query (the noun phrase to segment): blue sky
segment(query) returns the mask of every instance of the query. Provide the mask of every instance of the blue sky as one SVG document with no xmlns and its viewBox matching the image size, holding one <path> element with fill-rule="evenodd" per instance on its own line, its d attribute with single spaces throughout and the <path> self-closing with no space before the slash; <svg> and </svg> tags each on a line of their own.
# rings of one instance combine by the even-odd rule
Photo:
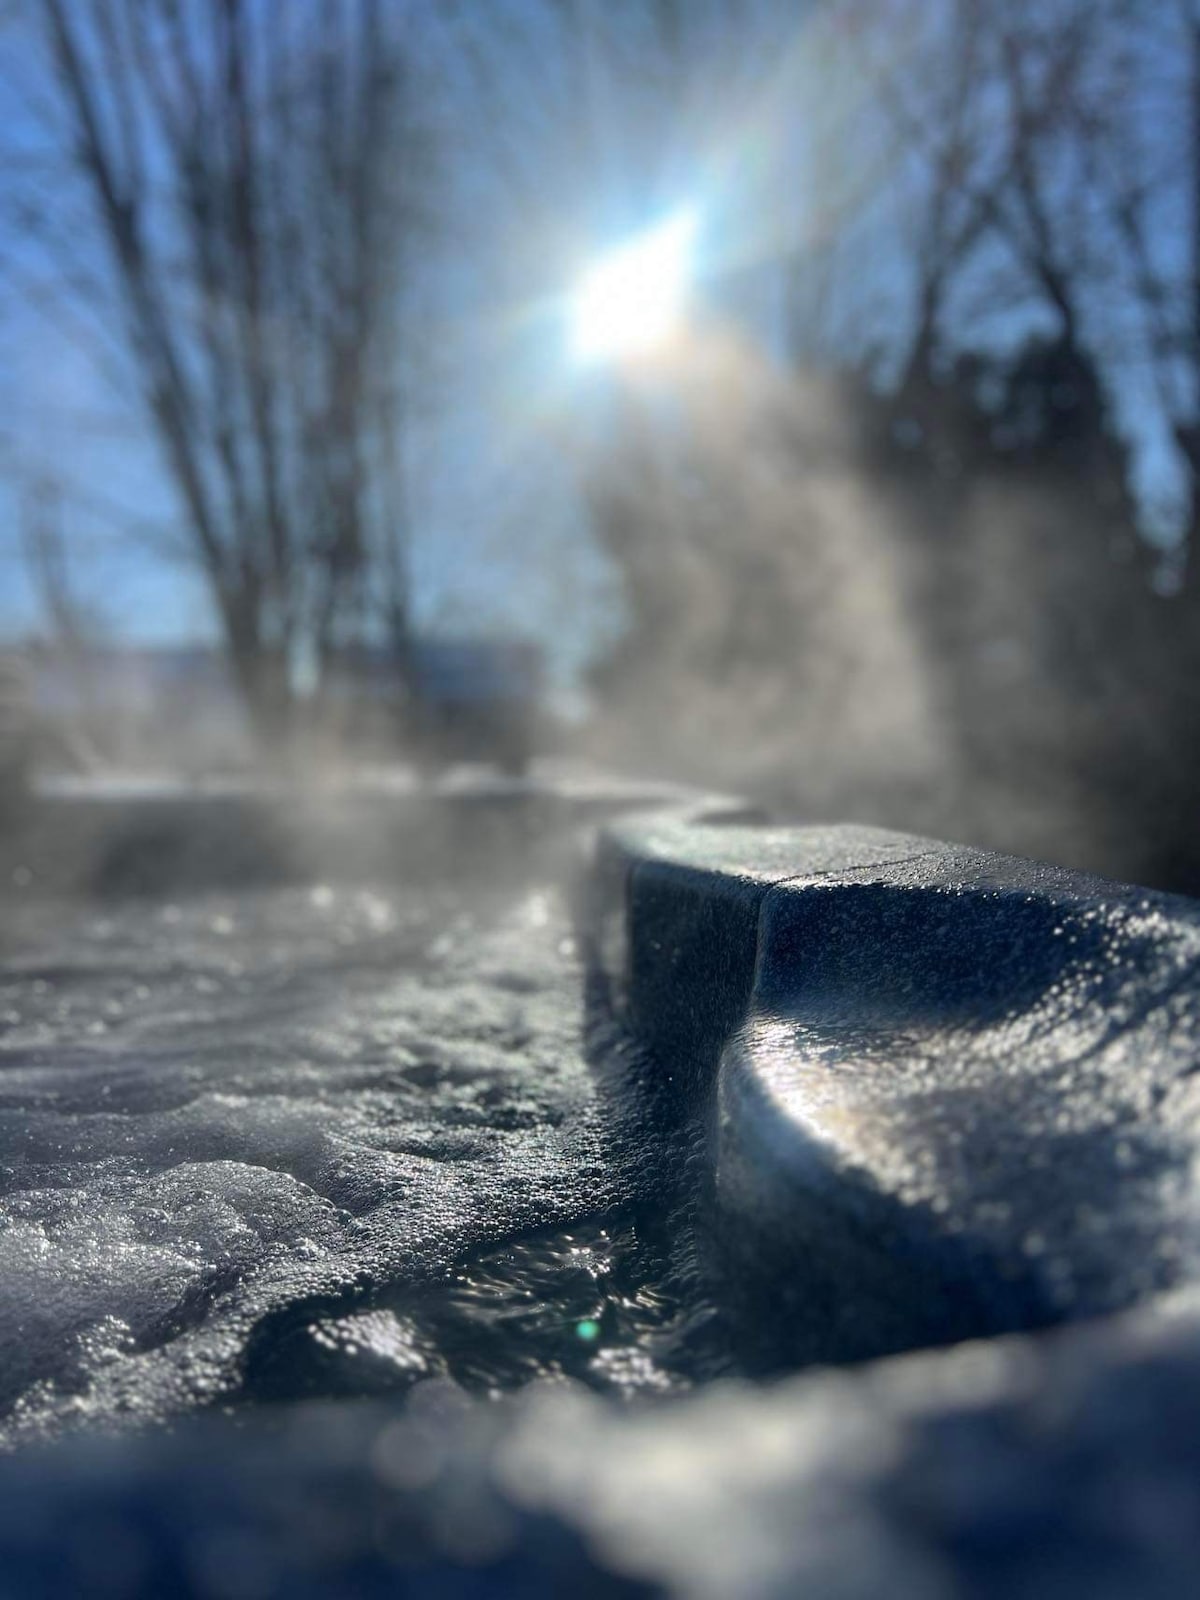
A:
<svg viewBox="0 0 1200 1600">
<path fill-rule="evenodd" d="M 547 124 L 520 104 L 520 73 L 539 60 L 553 78 L 564 44 L 530 27 L 525 66 L 518 50 L 508 65 L 519 95 L 499 136 L 521 147 L 532 178 L 520 250 L 514 250 L 509 194 L 479 154 L 457 162 L 446 203 L 475 230 L 476 247 L 436 246 L 425 263 L 448 358 L 412 445 L 419 530 L 412 563 L 418 618 L 427 625 L 465 630 L 509 625 L 544 638 L 564 681 L 577 674 L 597 638 L 616 625 L 611 577 L 589 544 L 573 472 L 560 441 L 586 435 L 591 386 L 603 380 L 571 370 L 557 296 L 590 254 L 672 205 L 694 203 L 704 219 L 713 273 L 705 293 L 778 351 L 783 263 L 807 235 L 806 195 L 819 193 L 825 175 L 805 165 L 795 106 L 808 105 L 812 122 L 838 115 L 838 88 L 819 52 L 807 49 L 805 7 L 796 10 L 795 48 L 760 64 L 734 120 L 712 129 L 700 106 L 701 141 L 689 150 L 684 129 L 653 174 L 638 170 L 636 117 L 627 118 L 620 76 L 590 75 L 591 167 L 577 170 L 546 145 Z M 175 507 L 150 434 L 131 399 L 117 401 L 71 335 L 3 286 L 5 260 L 28 266 L 27 247 L 9 219 L 0 247 L 0 631 L 21 632 L 36 624 L 36 610 L 22 561 L 18 477 L 51 472 L 60 482 L 75 585 L 115 634 L 145 641 L 207 637 L 213 629 L 203 586 L 170 546 Z M 898 184 L 874 219 L 845 301 L 846 338 L 864 337 L 861 284 L 875 272 L 875 316 L 902 325 L 905 277 L 881 242 L 903 226 L 904 189 Z M 1132 372 L 1118 389 L 1122 420 L 1138 446 L 1137 471 L 1147 505 L 1169 497 L 1176 468 L 1151 394 Z M 14 84 L 22 63 L 10 40 L 0 98 L 6 142 L 35 147 L 34 127 Z M 1029 320 L 1000 310 L 988 335 L 1000 343 L 1017 338 Z M 1153 127 L 1153 106 L 1132 111 L 1139 130 Z M 512 0 L 513 16 L 536 17 L 537 7 Z M 1164 249 L 1178 235 L 1164 219 Z"/>
<path fill-rule="evenodd" d="M 610 608 L 604 570 L 587 544 L 571 471 L 540 422 L 546 412 L 572 404 L 572 383 L 561 310 L 542 281 L 524 304 L 507 285 L 500 300 L 486 248 L 475 252 L 442 246 L 423 263 L 424 288 L 438 325 L 439 363 L 408 445 L 417 531 L 411 562 L 418 625 L 458 632 L 510 628 L 547 639 L 560 680 L 576 676 Z M 75 325 L 41 313 L 3 272 L 14 260 L 23 279 L 42 271 L 37 252 L 7 211 L 0 249 L 0 634 L 18 635 L 38 626 L 38 609 L 22 550 L 23 485 L 50 477 L 57 484 L 74 588 L 111 635 L 145 642 L 213 638 L 215 625 L 205 589 L 181 550 L 174 496 L 131 385 L 115 390 L 92 361 Z M 23 65 L 20 40 L 10 35 L 0 66 L 0 108 L 7 146 L 38 153 L 38 133 L 19 86 Z M 470 169 L 457 172 L 448 203 L 470 209 L 476 222 L 488 189 Z M 89 268 L 103 268 L 103 254 L 80 229 Z"/>
</svg>

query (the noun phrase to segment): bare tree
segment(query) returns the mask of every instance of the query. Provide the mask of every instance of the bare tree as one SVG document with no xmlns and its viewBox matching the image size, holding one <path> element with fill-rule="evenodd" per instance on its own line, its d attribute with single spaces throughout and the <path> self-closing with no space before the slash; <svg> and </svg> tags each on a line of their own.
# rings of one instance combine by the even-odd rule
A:
<svg viewBox="0 0 1200 1600">
<path fill-rule="evenodd" d="M 207 581 L 235 677 L 260 736 L 274 742 L 288 726 L 298 662 L 321 676 L 341 648 L 385 627 L 404 651 L 409 625 L 407 539 L 401 450 L 404 286 L 418 166 L 411 71 L 411 18 L 376 0 L 109 0 L 26 0 L 48 65 L 37 108 L 44 136 L 69 158 L 105 250 L 100 258 L 54 226 L 59 204 L 31 216 L 67 295 L 74 285 L 88 315 L 108 307 L 179 497 L 187 549 Z"/>
<path fill-rule="evenodd" d="M 1192 0 L 1175 0 L 1148 17 L 1126 1 L 1112 0 L 1101 70 L 1093 75 L 1092 91 L 1078 106 L 1079 123 L 1085 135 L 1099 231 L 1110 258 L 1107 355 L 1113 366 L 1147 391 L 1183 469 L 1185 500 L 1180 518 L 1188 551 L 1188 582 L 1195 587 L 1200 577 L 1200 47 L 1200 11 Z"/>
<path fill-rule="evenodd" d="M 104 630 L 94 608 L 80 599 L 71 580 L 60 483 L 51 476 L 27 483 L 21 501 L 21 528 L 25 566 L 38 601 L 46 632 L 44 644 L 69 689 L 71 709 L 55 729 L 75 766 L 93 766 L 107 744 L 108 721 L 95 680 L 96 655 Z"/>
</svg>

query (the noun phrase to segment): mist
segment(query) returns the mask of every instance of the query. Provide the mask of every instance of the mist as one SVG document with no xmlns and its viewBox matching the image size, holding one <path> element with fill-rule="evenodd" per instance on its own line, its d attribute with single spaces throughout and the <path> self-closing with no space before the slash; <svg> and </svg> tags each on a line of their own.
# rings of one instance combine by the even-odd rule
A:
<svg viewBox="0 0 1200 1600">
<path fill-rule="evenodd" d="M 2 198 L 13 227 L 1 316 L 15 360 L 5 381 L 6 647 L 31 708 L 25 758 L 41 773 L 279 769 L 316 784 L 382 763 L 436 773 L 457 762 L 577 762 L 742 793 L 792 817 L 858 819 L 991 845 L 1170 887 L 1195 885 L 1195 488 L 1200 258 L 1192 204 L 1195 31 L 1173 7 L 1018 5 L 995 17 L 963 1 L 852 0 L 801 9 L 754 0 L 590 6 L 514 0 L 474 14 L 434 1 L 409 9 L 296 6 L 285 40 L 252 3 L 226 35 L 201 5 L 177 31 L 163 12 L 130 31 L 51 3 L 12 7 L 0 28 L 8 148 Z M 576 335 L 582 285 L 681 215 L 690 219 L 667 336 L 649 351 Z M 642 329 L 663 285 L 633 284 Z"/>
</svg>

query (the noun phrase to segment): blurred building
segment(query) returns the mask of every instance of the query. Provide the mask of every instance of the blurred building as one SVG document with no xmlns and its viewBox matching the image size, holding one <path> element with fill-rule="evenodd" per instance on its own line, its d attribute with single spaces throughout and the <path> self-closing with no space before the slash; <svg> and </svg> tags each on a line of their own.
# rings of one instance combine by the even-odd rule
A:
<svg viewBox="0 0 1200 1600">
<path fill-rule="evenodd" d="M 50 769 L 85 770 L 93 766 L 204 771 L 244 765 L 251 753 L 247 719 L 221 650 L 204 644 L 149 646 L 95 644 L 67 649 L 35 640 L 25 645 L 22 654 L 37 765 Z"/>
<path fill-rule="evenodd" d="M 95 645 L 69 650 L 32 640 L 0 659 L 0 735 L 5 763 L 14 771 L 34 765 L 46 771 L 84 771 L 99 767 L 201 773 L 243 768 L 254 759 L 253 738 L 243 702 L 221 649 L 205 645 L 137 646 Z M 543 716 L 544 678 L 542 654 L 535 645 L 508 637 L 424 637 L 412 641 L 405 660 L 385 646 L 360 646 L 340 652 L 324 673 L 319 692 L 310 698 L 307 724 L 333 741 L 345 756 L 408 757 L 434 768 L 461 761 L 483 761 L 519 772 L 534 753 Z"/>
<path fill-rule="evenodd" d="M 341 707 L 362 743 L 397 742 L 424 765 L 435 767 L 461 761 L 486 761 L 512 771 L 522 771 L 536 749 L 544 716 L 545 684 L 544 660 L 540 647 L 528 641 L 504 636 L 444 637 L 426 635 L 411 640 L 405 659 L 386 646 L 359 646 L 342 653 L 327 677 L 324 693 L 334 707 Z"/>
</svg>

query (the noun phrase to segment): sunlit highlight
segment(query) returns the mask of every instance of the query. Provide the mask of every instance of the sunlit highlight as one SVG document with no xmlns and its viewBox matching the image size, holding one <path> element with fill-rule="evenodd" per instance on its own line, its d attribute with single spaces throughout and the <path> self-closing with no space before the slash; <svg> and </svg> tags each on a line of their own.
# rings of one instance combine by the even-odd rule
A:
<svg viewBox="0 0 1200 1600">
<path fill-rule="evenodd" d="M 651 355 L 668 343 L 681 326 L 691 280 L 697 221 L 691 210 L 677 214 L 600 260 L 584 277 L 571 305 L 571 344 L 574 355 L 582 362 L 629 360 Z"/>
</svg>

